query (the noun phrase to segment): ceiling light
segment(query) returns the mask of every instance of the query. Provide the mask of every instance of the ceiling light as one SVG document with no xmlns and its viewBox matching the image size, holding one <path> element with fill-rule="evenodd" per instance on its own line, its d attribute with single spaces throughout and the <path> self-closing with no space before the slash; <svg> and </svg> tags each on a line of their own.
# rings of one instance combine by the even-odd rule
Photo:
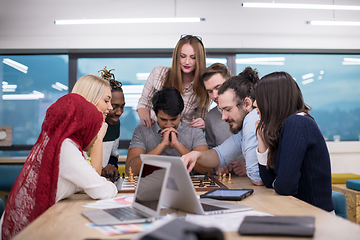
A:
<svg viewBox="0 0 360 240">
<path fill-rule="evenodd" d="M 248 58 L 236 59 L 236 64 L 248 64 L 265 65 L 284 65 L 285 57 L 269 57 L 265 58 Z"/>
<path fill-rule="evenodd" d="M 283 3 L 254 3 L 246 2 L 241 4 L 243 7 L 256 8 L 267 8 L 288 9 L 312 9 L 331 10 L 360 10 L 360 6 L 340 5 L 331 5 L 311 4 L 303 4 Z"/>
<path fill-rule="evenodd" d="M 312 78 L 302 81 L 302 84 L 305 85 L 310 83 L 314 81 L 314 80 L 315 79 Z"/>
<path fill-rule="evenodd" d="M 4 58 L 3 61 L 3 63 L 20 71 L 26 74 L 28 69 L 28 67 L 22 64 L 8 58 Z"/>
<path fill-rule="evenodd" d="M 342 64 L 343 65 L 360 65 L 360 58 L 344 58 Z"/>
<path fill-rule="evenodd" d="M 313 78 L 314 76 L 314 74 L 313 73 L 309 73 L 302 76 L 303 81 L 304 80 L 309 78 Z"/>
<path fill-rule="evenodd" d="M 56 81 L 55 85 L 63 90 L 68 90 L 68 86 L 65 85 L 61 83 L 57 82 Z"/>
<path fill-rule="evenodd" d="M 2 98 L 4 100 L 37 100 L 41 98 L 44 98 L 45 95 L 43 93 L 36 91 L 31 92 L 33 93 L 27 94 L 15 94 L 3 95 Z"/>
<path fill-rule="evenodd" d="M 219 58 L 206 58 L 206 64 L 221 63 L 226 65 L 227 63 L 227 59 Z"/>
<path fill-rule="evenodd" d="M 360 22 L 346 21 L 307 21 L 307 24 L 313 25 L 324 26 L 360 26 Z"/>
<path fill-rule="evenodd" d="M 150 74 L 151 73 L 136 73 L 136 76 L 137 80 L 147 80 Z"/>
<path fill-rule="evenodd" d="M 55 20 L 54 23 L 58 25 L 62 25 L 91 24 L 112 24 L 133 23 L 183 23 L 198 22 L 205 21 L 205 18 L 195 17 L 174 17 L 172 18 L 131 18 L 109 19 L 89 19 L 67 20 Z"/>
</svg>

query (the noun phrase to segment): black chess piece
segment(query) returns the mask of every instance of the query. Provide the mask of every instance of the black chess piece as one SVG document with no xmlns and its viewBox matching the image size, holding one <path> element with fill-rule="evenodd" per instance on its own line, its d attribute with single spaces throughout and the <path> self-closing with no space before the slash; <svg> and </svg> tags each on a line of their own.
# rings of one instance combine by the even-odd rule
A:
<svg viewBox="0 0 360 240">
<path fill-rule="evenodd" d="M 210 184 L 211 186 L 215 185 L 214 180 L 214 175 L 211 176 L 211 180 Z"/>
<path fill-rule="evenodd" d="M 125 177 L 125 173 L 122 173 L 122 177 L 124 180 Z"/>
<path fill-rule="evenodd" d="M 199 187 L 204 187 L 203 180 L 204 179 L 200 179 L 200 182 Z"/>
<path fill-rule="evenodd" d="M 208 181 L 209 180 L 208 176 L 208 172 L 204 172 L 204 181 Z"/>
</svg>

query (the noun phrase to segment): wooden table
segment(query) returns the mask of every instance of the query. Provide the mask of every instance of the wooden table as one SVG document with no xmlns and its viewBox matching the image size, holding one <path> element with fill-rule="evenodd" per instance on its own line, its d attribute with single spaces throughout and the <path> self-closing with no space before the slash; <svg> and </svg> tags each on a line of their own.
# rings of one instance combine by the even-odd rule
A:
<svg viewBox="0 0 360 240">
<path fill-rule="evenodd" d="M 315 240 L 344 239 L 348 240 L 353 239 L 360 239 L 360 226 L 347 220 L 331 214 L 295 198 L 290 196 L 281 196 L 275 193 L 273 189 L 268 189 L 262 186 L 260 187 L 252 185 L 250 181 L 247 177 L 232 177 L 234 184 L 224 184 L 231 188 L 254 188 L 254 193 L 240 202 L 239 203 L 253 207 L 256 211 L 266 212 L 275 215 L 279 215 L 314 216 L 316 228 L 314 238 Z M 76 194 L 68 199 L 59 202 L 54 205 L 17 235 L 14 240 L 24 239 L 33 240 L 51 239 L 82 240 L 87 238 L 110 239 L 129 239 L 133 235 L 127 234 L 128 235 L 107 236 L 84 225 L 90 221 L 81 215 L 81 211 L 87 209 L 81 206 L 93 200 L 84 194 Z M 226 239 L 248 239 L 252 240 L 265 239 L 277 239 L 272 237 L 249 237 L 241 236 L 236 232 L 224 232 Z M 304 238 L 286 238 L 282 237 L 281 240 L 294 239 L 300 240 Z M 118 194 L 119 197 L 124 194 Z"/>
<path fill-rule="evenodd" d="M 347 207 L 347 219 L 358 224 L 360 224 L 360 191 L 355 190 L 347 188 L 345 184 L 333 184 L 332 187 L 333 190 L 339 192 L 344 193 L 346 197 Z"/>
</svg>

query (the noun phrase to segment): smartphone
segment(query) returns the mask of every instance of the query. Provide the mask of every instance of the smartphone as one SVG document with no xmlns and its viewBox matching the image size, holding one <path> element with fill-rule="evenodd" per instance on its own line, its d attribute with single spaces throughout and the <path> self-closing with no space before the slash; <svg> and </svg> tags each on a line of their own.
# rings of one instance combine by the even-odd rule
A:
<svg viewBox="0 0 360 240">
<path fill-rule="evenodd" d="M 252 189 L 216 189 L 214 190 L 208 191 L 208 192 L 202 195 L 200 195 L 200 198 L 211 198 L 220 200 L 224 200 L 239 201 L 252 194 L 255 191 Z"/>
</svg>

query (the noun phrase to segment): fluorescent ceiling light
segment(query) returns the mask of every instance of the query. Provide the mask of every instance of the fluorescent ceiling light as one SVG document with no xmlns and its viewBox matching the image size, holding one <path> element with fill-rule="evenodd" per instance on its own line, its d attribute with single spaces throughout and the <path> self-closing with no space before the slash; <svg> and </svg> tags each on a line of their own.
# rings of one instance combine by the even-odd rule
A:
<svg viewBox="0 0 360 240">
<path fill-rule="evenodd" d="M 15 94 L 3 95 L 2 98 L 4 100 L 37 100 L 41 98 L 44 98 L 45 95 L 43 93 L 36 91 L 31 92 L 33 93 L 27 94 Z"/>
<path fill-rule="evenodd" d="M 136 73 L 136 76 L 137 80 L 147 80 L 147 79 L 150 74 L 151 73 Z"/>
<path fill-rule="evenodd" d="M 131 18 L 109 19 L 89 19 L 67 20 L 55 20 L 54 23 L 58 25 L 67 25 L 86 24 L 112 24 L 133 23 L 183 23 L 198 22 L 205 21 L 205 18 L 195 17 L 175 17 L 173 18 Z"/>
<path fill-rule="evenodd" d="M 68 86 L 65 85 L 61 83 L 57 82 L 56 81 L 55 85 L 60 88 L 64 90 L 68 90 Z"/>
<path fill-rule="evenodd" d="M 302 81 L 302 84 L 305 85 L 310 83 L 314 81 L 314 79 L 312 78 L 310 79 L 309 79 Z"/>
<path fill-rule="evenodd" d="M 348 21 L 307 21 L 307 24 L 313 25 L 324 26 L 360 26 L 360 22 Z"/>
<path fill-rule="evenodd" d="M 344 58 L 342 64 L 343 65 L 360 65 L 360 58 Z"/>
<path fill-rule="evenodd" d="M 340 5 L 330 5 L 310 4 L 303 4 L 283 3 L 254 3 L 246 2 L 241 4 L 243 7 L 256 8 L 267 8 L 288 9 L 312 9 L 331 10 L 360 10 L 360 6 Z"/>
<path fill-rule="evenodd" d="M 52 84 L 51 87 L 59 91 L 60 91 L 64 90 L 62 88 L 57 86 L 58 85 Z"/>
<path fill-rule="evenodd" d="M 308 73 L 310 74 L 306 74 L 302 76 L 302 80 L 303 78 L 304 80 L 309 78 L 313 78 L 314 76 L 314 74 L 312 73 Z"/>
<path fill-rule="evenodd" d="M 2 91 L 5 92 L 15 92 L 15 91 L 17 87 L 17 85 L 9 85 L 8 82 L 4 81 L 2 81 Z"/>
<path fill-rule="evenodd" d="M 206 58 L 206 63 L 209 64 L 218 63 L 227 64 L 227 59 L 217 58 Z"/>
<path fill-rule="evenodd" d="M 20 71 L 26 74 L 28 69 L 28 67 L 22 64 L 8 58 L 4 58 L 3 61 L 3 63 Z"/>
<path fill-rule="evenodd" d="M 242 58 L 236 59 L 236 64 L 248 64 L 265 65 L 284 65 L 285 57 L 270 57 L 266 58 Z"/>
</svg>

